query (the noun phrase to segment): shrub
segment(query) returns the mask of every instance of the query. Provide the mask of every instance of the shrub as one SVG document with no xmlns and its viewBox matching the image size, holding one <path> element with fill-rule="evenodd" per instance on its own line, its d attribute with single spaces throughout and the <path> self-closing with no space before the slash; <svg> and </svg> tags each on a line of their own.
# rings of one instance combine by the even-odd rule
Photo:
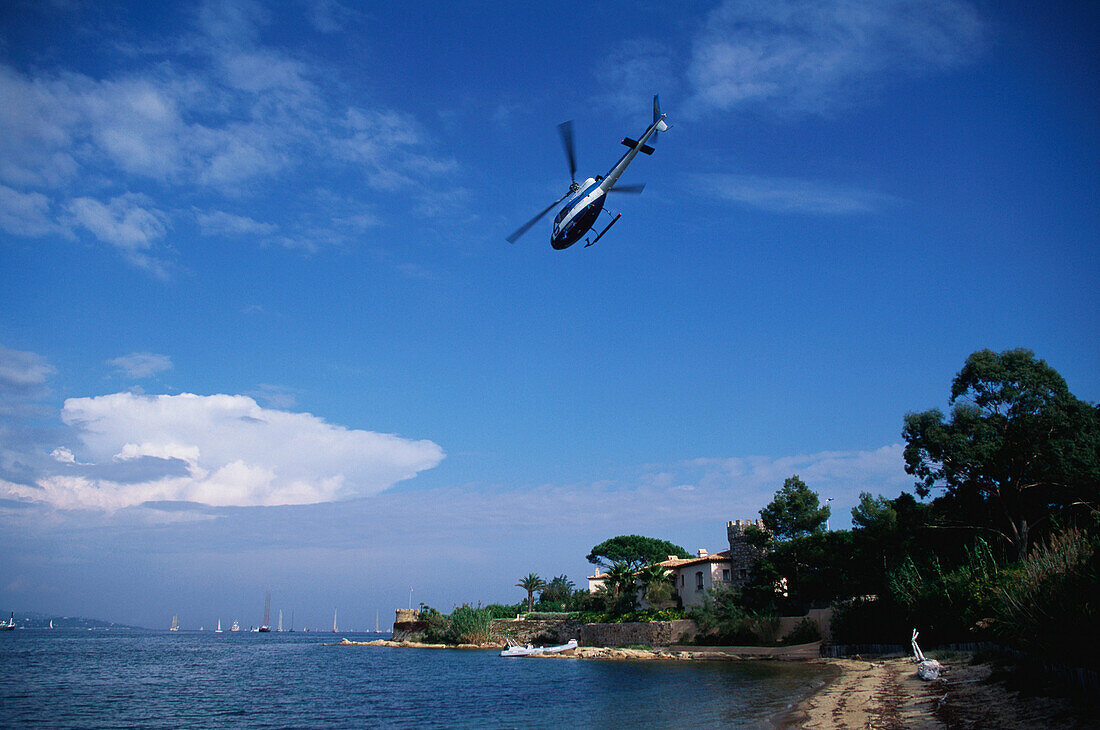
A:
<svg viewBox="0 0 1100 730">
<path fill-rule="evenodd" d="M 492 613 L 486 609 L 476 608 L 467 604 L 454 609 L 449 619 L 449 625 L 445 635 L 447 643 L 458 644 L 485 644 L 489 642 L 492 618 Z"/>
<path fill-rule="evenodd" d="M 996 634 L 1011 645 L 1047 659 L 1059 660 L 1080 666 L 1094 666 L 1099 662 L 1095 648 L 1100 645 L 1100 598 L 1098 551 L 1084 533 L 1071 529 L 1050 537 L 1046 542 L 1034 547 L 1010 581 L 999 587 L 1000 604 L 993 625 Z"/>
<path fill-rule="evenodd" d="M 979 538 L 966 550 L 960 564 L 952 570 L 945 570 L 935 554 L 924 565 L 918 565 L 910 556 L 888 579 L 890 591 L 895 601 L 903 608 L 909 623 L 920 630 L 930 644 L 957 641 L 962 642 L 980 640 L 988 619 L 995 615 L 999 600 L 999 586 L 1011 576 L 998 568 L 988 543 Z"/>
<path fill-rule="evenodd" d="M 490 612 L 491 618 L 498 619 L 512 619 L 519 615 L 526 613 L 526 601 L 522 601 L 516 604 L 507 605 L 497 604 L 488 604 L 483 610 Z"/>
<path fill-rule="evenodd" d="M 749 646 L 773 643 L 779 626 L 779 618 L 773 614 L 746 609 L 740 602 L 740 592 L 734 587 L 721 585 L 707 591 L 703 605 L 693 609 L 688 615 L 700 629 L 695 642 L 701 645 L 734 645 Z"/>
<path fill-rule="evenodd" d="M 421 633 L 420 640 L 425 643 L 433 643 L 437 644 L 446 643 L 447 639 L 448 623 L 447 617 L 435 608 L 421 604 L 419 616 L 419 619 L 427 623 L 427 628 Z"/>
<path fill-rule="evenodd" d="M 805 644 L 818 641 L 822 638 L 818 624 L 814 621 L 808 618 L 804 618 L 787 634 L 779 642 L 784 645 L 792 645 Z"/>
</svg>

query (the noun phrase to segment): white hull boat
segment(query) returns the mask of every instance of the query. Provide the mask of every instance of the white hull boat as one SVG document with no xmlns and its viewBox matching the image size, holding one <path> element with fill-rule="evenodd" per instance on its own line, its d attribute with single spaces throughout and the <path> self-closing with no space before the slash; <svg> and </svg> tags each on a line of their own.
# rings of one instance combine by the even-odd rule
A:
<svg viewBox="0 0 1100 730">
<path fill-rule="evenodd" d="M 500 652 L 500 656 L 504 657 L 523 656 L 530 656 L 559 653 L 578 648 L 578 643 L 576 639 L 571 639 L 565 644 L 556 646 L 544 647 L 535 647 L 530 644 L 524 646 L 516 644 L 512 645 L 510 641 L 510 647 Z"/>
</svg>

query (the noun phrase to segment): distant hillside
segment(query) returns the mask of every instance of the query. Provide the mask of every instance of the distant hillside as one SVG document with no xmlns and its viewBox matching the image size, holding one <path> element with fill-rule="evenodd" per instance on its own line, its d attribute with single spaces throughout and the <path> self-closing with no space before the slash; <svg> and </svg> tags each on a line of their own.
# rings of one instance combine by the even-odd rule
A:
<svg viewBox="0 0 1100 730">
<path fill-rule="evenodd" d="M 138 629 L 143 628 L 92 618 L 50 615 L 33 612 L 17 612 L 15 614 L 15 621 L 17 628 L 38 629 L 49 628 L 51 621 L 54 628 L 109 629 Z M 10 616 L 10 610 L 7 616 L 0 616 L 5 622 Z"/>
</svg>

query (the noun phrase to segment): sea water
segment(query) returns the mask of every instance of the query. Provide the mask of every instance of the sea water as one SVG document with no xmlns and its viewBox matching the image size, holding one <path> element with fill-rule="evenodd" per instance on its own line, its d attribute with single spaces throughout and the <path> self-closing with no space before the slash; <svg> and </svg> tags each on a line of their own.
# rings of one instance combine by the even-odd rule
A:
<svg viewBox="0 0 1100 730">
<path fill-rule="evenodd" d="M 5 727 L 374 728 L 596 728 L 769 727 L 820 683 L 824 670 L 820 665 L 757 661 L 614 661 L 499 657 L 497 651 L 437 650 L 323 645 L 343 637 L 312 633 L 155 632 L 104 630 L 27 630 L 0 633 L 0 725 Z"/>
</svg>

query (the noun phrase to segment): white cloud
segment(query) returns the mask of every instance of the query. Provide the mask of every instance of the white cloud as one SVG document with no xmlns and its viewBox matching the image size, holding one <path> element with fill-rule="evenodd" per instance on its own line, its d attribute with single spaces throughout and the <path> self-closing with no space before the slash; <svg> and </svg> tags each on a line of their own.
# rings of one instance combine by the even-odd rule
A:
<svg viewBox="0 0 1100 730">
<path fill-rule="evenodd" d="M 769 177 L 717 173 L 695 175 L 693 179 L 697 187 L 706 194 L 770 212 L 836 215 L 872 213 L 896 202 L 891 196 L 861 189 L 795 178 Z"/>
<path fill-rule="evenodd" d="M 300 178 L 362 176 L 374 190 L 413 190 L 415 199 L 430 198 L 434 187 L 458 168 L 454 158 L 434 150 L 432 138 L 411 115 L 359 100 L 370 111 L 362 111 L 347 101 L 337 75 L 306 55 L 260 41 L 260 31 L 272 13 L 259 2 L 204 3 L 197 12 L 195 29 L 183 29 L 157 53 L 158 62 L 121 70 L 107 65 L 94 77 L 62 68 L 36 67 L 26 71 L 0 64 L 0 229 L 19 236 L 73 235 L 74 226 L 85 227 L 99 240 L 117 248 L 128 262 L 163 275 L 163 248 L 152 245 L 170 236 L 165 211 L 188 207 L 188 199 L 204 199 L 203 207 L 217 207 L 217 196 L 232 200 L 238 210 L 292 173 Z M 273 235 L 277 226 L 243 214 L 212 212 L 199 220 L 205 231 L 223 234 Z M 358 14 L 335 2 L 315 9 L 314 21 L 332 31 L 340 20 L 352 20 Z M 311 239 L 307 249 L 334 239 L 291 232 L 283 234 L 293 242 Z M 362 210 L 375 202 L 358 193 L 350 208 Z M 307 204 L 292 217 L 295 221 L 310 216 Z"/>
<path fill-rule="evenodd" d="M 129 377 L 134 378 L 147 378 L 157 373 L 171 369 L 172 363 L 169 356 L 145 352 L 137 352 L 109 360 L 107 364 L 116 368 Z"/>
<path fill-rule="evenodd" d="M 166 236 L 169 218 L 164 213 L 153 206 L 145 196 L 134 194 L 126 194 L 111 199 L 107 205 L 90 197 L 79 197 L 70 202 L 67 208 L 73 222 L 85 228 L 101 241 L 116 247 L 130 263 L 163 275 L 163 264 L 149 254 L 155 243 Z"/>
<path fill-rule="evenodd" d="M 66 235 L 66 231 L 56 223 L 51 214 L 51 202 L 47 196 L 38 192 L 22 193 L 4 185 L 0 185 L 0 228 L 14 235 L 30 237 L 39 237 L 51 234 Z"/>
<path fill-rule="evenodd" d="M 236 236 L 241 235 L 269 235 L 275 233 L 279 227 L 270 223 L 263 223 L 246 216 L 235 215 L 222 211 L 212 211 L 210 212 L 196 212 L 196 218 L 204 235 Z"/>
<path fill-rule="evenodd" d="M 49 378 L 56 370 L 40 356 L 35 353 L 10 349 L 0 345 L 0 391 L 23 391 L 37 388 L 44 385 Z"/>
<path fill-rule="evenodd" d="M 647 111 L 650 99 L 654 93 L 672 94 L 678 87 L 675 71 L 677 64 L 672 50 L 663 43 L 647 39 L 630 39 L 619 44 L 599 66 L 597 72 L 608 91 L 605 97 L 608 102 L 633 116 L 640 110 Z"/>
<path fill-rule="evenodd" d="M 167 216 L 161 211 L 150 205 L 147 198 L 129 194 L 113 198 L 106 204 L 94 199 L 85 197 L 77 198 L 70 203 L 69 210 L 75 221 L 87 229 L 98 239 L 129 252 L 149 249 L 157 239 L 163 238 L 167 230 Z"/>
<path fill-rule="evenodd" d="M 687 77 L 694 94 L 694 102 L 704 110 L 727 110 L 744 104 L 765 103 L 780 109 L 819 113 L 852 100 L 867 85 L 889 74 L 912 76 L 957 66 L 970 60 L 981 51 L 985 30 L 977 11 L 965 0 L 882 0 L 870 4 L 859 0 L 726 0 L 710 14 L 693 47 Z"/>
<path fill-rule="evenodd" d="M 224 395 L 202 396 L 192 394 L 149 396 L 121 393 L 97 397 L 67 399 L 61 416 L 82 444 L 83 469 L 40 477 L 34 486 L 6 484 L 8 495 L 61 508 L 112 511 L 152 501 L 186 501 L 218 506 L 264 506 L 319 503 L 375 494 L 440 463 L 444 451 L 434 443 L 331 425 L 312 415 L 261 408 L 251 397 Z"/>
</svg>

